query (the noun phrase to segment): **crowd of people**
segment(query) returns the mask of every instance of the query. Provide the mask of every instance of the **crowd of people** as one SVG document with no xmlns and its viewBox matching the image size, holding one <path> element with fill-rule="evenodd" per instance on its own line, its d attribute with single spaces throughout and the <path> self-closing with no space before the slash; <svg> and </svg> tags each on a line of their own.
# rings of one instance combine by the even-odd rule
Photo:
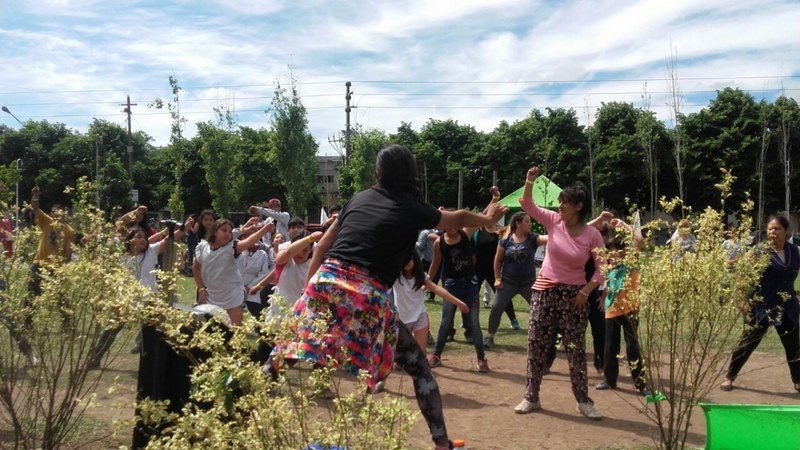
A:
<svg viewBox="0 0 800 450">
<path fill-rule="evenodd" d="M 149 225 L 144 205 L 119 218 L 121 244 L 126 251 L 122 263 L 145 288 L 157 290 L 156 273 L 165 238 L 180 239 L 185 235 L 188 248 L 184 272 L 196 281 L 196 303 L 214 305 L 225 310 L 233 327 L 242 324 L 245 312 L 268 323 L 293 315 L 300 320 L 294 338 L 269 344 L 263 372 L 273 376 L 300 359 L 321 367 L 331 362 L 355 375 L 365 375 L 368 390 L 378 392 L 394 367 L 399 367 L 413 378 L 416 399 L 428 426 L 436 449 L 452 448 L 445 425 L 441 395 L 432 369 L 441 365 L 445 345 L 455 338 L 455 311 L 460 311 L 466 341 L 475 347 L 475 369 L 483 374 L 491 371 L 486 351 L 495 346 L 503 314 L 508 315 L 512 329 L 519 329 L 512 299 L 520 295 L 530 306 L 525 389 L 513 412 L 524 415 L 540 409 L 540 385 L 552 365 L 558 340 L 565 350 L 577 412 L 590 419 L 603 418 L 589 395 L 585 330 L 591 324 L 594 346 L 594 367 L 604 377 L 597 390 L 616 389 L 619 375 L 618 355 L 623 336 L 634 387 L 641 396 L 650 395 L 637 335 L 637 307 L 627 293 L 638 288 L 638 273 L 621 262 L 625 251 L 641 251 L 642 233 L 607 212 L 588 221 L 592 205 L 586 189 L 580 184 L 561 190 L 557 212 L 536 204 L 531 191 L 541 170 L 534 166 L 526 172 L 520 211 L 512 214 L 506 227 L 498 225 L 509 209 L 499 203 L 500 190 L 490 188 L 491 199 L 481 213 L 435 207 L 423 201 L 418 188 L 416 162 L 407 147 L 391 145 L 378 152 L 374 186 L 355 195 L 343 207 L 332 209 L 321 231 L 309 232 L 301 219 L 291 217 L 277 198 L 249 208 L 250 219 L 240 226 L 208 209 L 160 232 Z M 774 217 L 768 224 L 770 262 L 759 288 L 761 301 L 753 303 L 749 316 L 752 325 L 733 355 L 722 390 L 732 390 L 738 373 L 771 325 L 775 327 L 785 348 L 794 387 L 800 393 L 800 309 L 793 285 L 800 268 L 799 249 L 787 241 L 789 225 L 783 217 Z M 30 203 L 41 237 L 31 270 L 30 293 L 39 293 L 39 264 L 43 261 L 61 264 L 69 261 L 74 232 L 62 207 L 55 205 L 48 216 L 39 207 L 41 191 L 34 187 Z M 122 326 L 106 331 L 92 354 L 91 366 L 98 366 Z M 440 326 L 433 341 L 426 305 L 437 297 L 442 299 Z M 673 239 L 687 252 L 695 245 L 689 222 L 681 222 Z M 26 340 L 23 326 L 11 331 L 31 364 L 38 363 Z M 490 308 L 485 338 L 480 323 L 482 285 L 485 294 L 483 306 Z M 537 275 L 536 253 L 544 245 L 547 251 Z M 546 234 L 532 233 L 532 219 L 546 228 Z M 607 247 L 618 259 L 609 259 L 597 250 Z M 633 236 L 633 247 L 628 249 L 622 232 Z M 13 231 L 2 225 L 0 235 L 6 240 Z"/>
</svg>

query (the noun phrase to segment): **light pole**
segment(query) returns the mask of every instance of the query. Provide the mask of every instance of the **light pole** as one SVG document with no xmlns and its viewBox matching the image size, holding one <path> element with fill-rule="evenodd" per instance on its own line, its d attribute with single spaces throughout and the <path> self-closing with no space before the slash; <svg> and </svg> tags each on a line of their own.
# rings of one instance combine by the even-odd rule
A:
<svg viewBox="0 0 800 450">
<path fill-rule="evenodd" d="M 16 194 L 15 203 L 16 207 L 15 214 L 15 227 L 19 230 L 19 213 L 20 203 L 19 182 L 19 178 L 16 184 Z M 21 177 L 21 172 L 20 170 L 22 166 L 22 159 L 18 158 L 16 161 L 17 174 L 20 179 Z"/>
<path fill-rule="evenodd" d="M 6 106 L 2 106 L 2 111 L 9 114 L 10 115 L 22 126 L 24 126 L 24 123 L 11 112 Z"/>
</svg>

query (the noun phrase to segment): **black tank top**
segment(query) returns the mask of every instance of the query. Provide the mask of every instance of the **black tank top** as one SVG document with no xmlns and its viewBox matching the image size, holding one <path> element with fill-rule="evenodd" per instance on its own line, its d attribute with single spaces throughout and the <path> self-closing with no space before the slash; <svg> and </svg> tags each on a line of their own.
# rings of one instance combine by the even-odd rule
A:
<svg viewBox="0 0 800 450">
<path fill-rule="evenodd" d="M 475 276 L 475 267 L 473 263 L 473 257 L 475 250 L 469 238 L 463 230 L 459 230 L 460 240 L 457 244 L 451 245 L 447 244 L 443 235 L 440 240 L 440 247 L 443 259 L 442 278 L 456 279 L 467 278 Z"/>
</svg>

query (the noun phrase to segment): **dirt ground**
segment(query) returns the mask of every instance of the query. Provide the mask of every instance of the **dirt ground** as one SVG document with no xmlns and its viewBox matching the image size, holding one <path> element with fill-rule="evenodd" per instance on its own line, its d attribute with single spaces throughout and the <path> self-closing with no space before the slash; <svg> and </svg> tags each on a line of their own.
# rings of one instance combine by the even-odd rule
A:
<svg viewBox="0 0 800 450">
<path fill-rule="evenodd" d="M 598 391 L 593 388 L 602 378 L 589 366 L 590 395 L 604 418 L 598 422 L 586 419 L 575 410 L 576 405 L 571 390 L 567 364 L 563 354 L 559 354 L 551 373 L 545 376 L 541 391 L 542 410 L 526 415 L 516 415 L 512 408 L 522 399 L 525 383 L 525 355 L 517 352 L 491 352 L 486 353 L 493 371 L 488 374 L 479 373 L 474 366 L 474 354 L 461 352 L 443 355 L 443 366 L 434 369 L 442 391 L 447 427 L 451 439 L 465 439 L 467 449 L 586 449 L 653 448 L 657 430 L 639 411 L 644 405 L 644 399 L 635 393 L 628 373 L 621 367 L 618 390 Z M 800 395 L 794 392 L 784 357 L 755 352 L 739 377 L 734 392 L 724 392 L 714 388 L 707 400 L 711 402 L 749 404 L 798 404 Z M 409 376 L 398 374 L 391 376 L 386 388 L 390 395 L 399 393 L 407 398 L 411 407 L 416 408 Z M 697 408 L 693 415 L 689 445 L 702 448 L 705 444 L 705 420 L 701 409 Z M 432 448 L 430 436 L 424 421 L 420 418 L 412 433 L 411 444 L 418 448 Z"/>
<path fill-rule="evenodd" d="M 516 415 L 512 408 L 522 399 L 525 383 L 525 354 L 518 351 L 493 350 L 486 353 L 492 370 L 487 374 L 479 373 L 475 367 L 474 353 L 467 351 L 444 352 L 442 366 L 434 369 L 442 392 L 448 431 L 451 439 L 465 439 L 467 449 L 642 449 L 653 448 L 657 429 L 639 412 L 644 406 L 643 399 L 634 392 L 628 373 L 621 367 L 617 391 L 598 391 L 593 388 L 602 378 L 590 367 L 590 395 L 605 418 L 597 422 L 585 419 L 575 410 L 566 361 L 560 352 L 551 373 L 545 376 L 541 392 L 542 410 L 526 415 Z M 712 391 L 708 400 L 721 403 L 798 404 L 800 395 L 794 392 L 783 356 L 756 352 L 745 367 L 733 392 Z M 98 428 L 114 419 L 130 419 L 132 415 L 136 372 L 134 355 L 125 355 L 114 365 L 124 370 L 111 369 L 109 378 L 117 378 L 119 388 L 112 392 L 102 392 L 98 397 L 98 407 L 89 412 Z M 401 372 L 396 372 L 388 379 L 386 392 L 380 395 L 403 395 L 412 410 L 417 410 L 410 378 Z M 107 436 L 111 428 L 94 430 L 102 440 L 80 447 L 94 449 L 116 448 L 120 445 L 131 445 L 129 428 L 118 430 L 117 436 Z M 705 444 L 705 419 L 699 407 L 693 415 L 689 446 L 702 448 Z M 432 448 L 428 429 L 420 416 L 410 436 L 410 446 L 421 449 Z"/>
</svg>

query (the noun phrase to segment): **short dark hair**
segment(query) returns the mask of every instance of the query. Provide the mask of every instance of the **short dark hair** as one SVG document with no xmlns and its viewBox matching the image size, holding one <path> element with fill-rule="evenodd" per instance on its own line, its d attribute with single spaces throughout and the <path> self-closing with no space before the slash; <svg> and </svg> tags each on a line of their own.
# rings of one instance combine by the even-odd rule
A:
<svg viewBox="0 0 800 450">
<path fill-rule="evenodd" d="M 575 205 L 582 204 L 582 208 L 578 211 L 582 222 L 585 221 L 587 216 L 592 209 L 591 201 L 586 188 L 583 184 L 578 183 L 562 190 L 558 198 L 559 202 L 569 203 Z"/>
<path fill-rule="evenodd" d="M 288 223 L 287 228 L 297 227 L 295 226 L 305 227 L 305 223 L 304 220 L 298 217 L 293 217 Z"/>
<path fill-rule="evenodd" d="M 336 212 L 340 212 L 342 210 L 342 206 L 338 204 L 335 204 L 329 208 L 329 214 L 332 214 Z"/>
</svg>

